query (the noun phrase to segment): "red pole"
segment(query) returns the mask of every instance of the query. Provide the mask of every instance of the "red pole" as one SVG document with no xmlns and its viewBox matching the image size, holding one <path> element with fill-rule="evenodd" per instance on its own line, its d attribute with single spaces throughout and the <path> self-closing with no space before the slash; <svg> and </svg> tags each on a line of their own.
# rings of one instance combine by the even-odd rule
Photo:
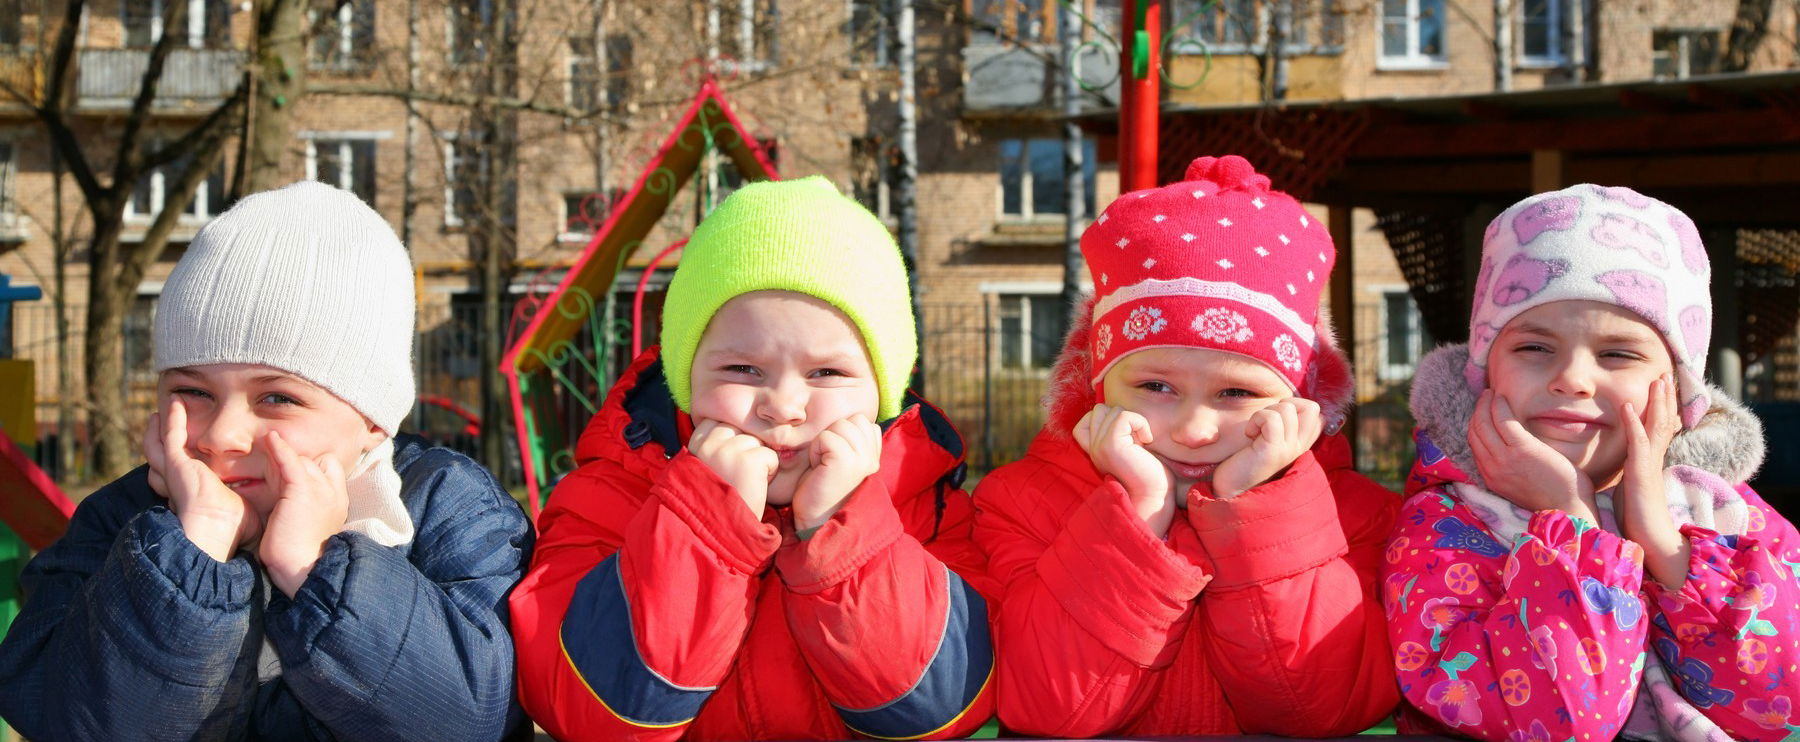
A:
<svg viewBox="0 0 1800 742">
<path fill-rule="evenodd" d="M 1158 183 L 1157 172 L 1160 90 L 1160 63 L 1162 0 L 1123 0 L 1124 33 L 1121 40 L 1124 48 L 1120 54 L 1121 103 L 1119 116 L 1120 190 L 1126 192 L 1155 187 Z"/>
</svg>

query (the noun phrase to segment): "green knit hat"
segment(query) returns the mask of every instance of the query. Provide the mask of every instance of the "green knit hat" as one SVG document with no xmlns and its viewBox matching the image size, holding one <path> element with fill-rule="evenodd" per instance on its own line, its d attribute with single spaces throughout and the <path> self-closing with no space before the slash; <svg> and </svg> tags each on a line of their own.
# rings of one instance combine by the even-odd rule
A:
<svg viewBox="0 0 1800 742">
<path fill-rule="evenodd" d="M 813 176 L 798 180 L 755 182 L 734 192 L 697 226 L 684 249 L 665 298 L 661 341 L 667 381 L 678 407 L 691 411 L 691 367 L 703 332 L 718 309 L 735 296 L 762 290 L 785 290 L 809 295 L 831 304 L 845 314 L 859 330 L 870 357 L 879 392 L 881 420 L 898 416 L 904 392 L 918 352 L 907 274 L 895 240 L 887 228 L 863 206 L 841 195 L 825 177 Z"/>
</svg>

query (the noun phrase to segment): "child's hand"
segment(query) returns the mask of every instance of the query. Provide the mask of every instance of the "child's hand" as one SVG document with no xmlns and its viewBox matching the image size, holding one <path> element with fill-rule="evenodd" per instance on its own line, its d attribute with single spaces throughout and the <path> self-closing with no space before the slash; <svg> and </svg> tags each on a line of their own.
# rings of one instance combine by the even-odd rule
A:
<svg viewBox="0 0 1800 742">
<path fill-rule="evenodd" d="M 1666 374 L 1651 384 L 1646 409 L 1641 420 L 1631 403 L 1622 404 L 1618 413 L 1626 440 L 1627 452 L 1621 479 L 1613 500 L 1624 536 L 1644 547 L 1646 568 L 1652 576 L 1671 590 L 1679 590 L 1686 579 L 1689 547 L 1669 513 L 1664 483 L 1665 458 L 1673 438 L 1681 429 L 1676 383 Z"/>
<path fill-rule="evenodd" d="M 1319 405 L 1313 400 L 1295 397 L 1283 400 L 1254 413 L 1246 424 L 1245 432 L 1250 441 L 1249 445 L 1227 457 L 1214 471 L 1211 486 L 1214 496 L 1222 498 L 1234 497 L 1277 476 L 1314 445 L 1324 429 Z"/>
<path fill-rule="evenodd" d="M 819 434 L 808 451 L 810 467 L 797 484 L 791 505 L 796 530 L 803 531 L 821 526 L 840 508 L 857 486 L 880 468 L 882 429 L 863 415 L 859 414 L 834 423 Z"/>
<path fill-rule="evenodd" d="M 348 507 L 347 478 L 341 464 L 329 453 L 312 460 L 296 454 L 278 433 L 270 431 L 263 440 L 270 467 L 267 480 L 277 497 L 257 553 L 275 586 L 291 598 L 301 587 L 323 550 L 324 541 L 344 529 Z"/>
<path fill-rule="evenodd" d="M 191 457 L 185 448 L 187 431 L 185 406 L 179 398 L 173 398 L 166 414 L 153 414 L 146 427 L 143 444 L 150 471 L 149 478 L 153 491 L 167 499 L 189 540 L 217 561 L 228 561 L 238 547 L 254 540 L 262 529 L 261 518 L 237 492 L 233 491 L 204 463 Z"/>
<path fill-rule="evenodd" d="M 749 508 L 754 518 L 761 519 L 765 507 L 769 483 L 779 469 L 779 455 L 756 438 L 721 422 L 708 419 L 697 424 L 690 439 L 689 450 L 705 465 L 735 490 Z"/>
<path fill-rule="evenodd" d="M 1097 404 L 1075 424 L 1073 432 L 1078 445 L 1089 454 L 1092 461 L 1101 474 L 1114 476 L 1125 489 L 1137 513 L 1158 537 L 1166 535 L 1176 508 L 1176 495 L 1173 491 L 1173 478 L 1167 467 L 1145 447 L 1155 439 L 1147 420 L 1138 413 L 1104 404 Z"/>
<path fill-rule="evenodd" d="M 1592 483 L 1572 462 L 1531 434 L 1515 416 L 1506 400 L 1488 389 L 1478 400 L 1469 427 L 1468 437 L 1480 475 L 1490 490 L 1522 508 L 1532 511 L 1560 510 L 1598 525 Z"/>
</svg>

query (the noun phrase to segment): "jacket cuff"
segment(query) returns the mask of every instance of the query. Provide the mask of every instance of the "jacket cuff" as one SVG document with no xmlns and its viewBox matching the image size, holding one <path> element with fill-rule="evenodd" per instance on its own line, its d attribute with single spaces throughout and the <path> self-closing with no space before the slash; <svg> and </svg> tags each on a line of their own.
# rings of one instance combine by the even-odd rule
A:
<svg viewBox="0 0 1800 742">
<path fill-rule="evenodd" d="M 136 597 L 149 601 L 142 606 L 165 605 L 168 597 L 164 588 L 154 583 L 167 585 L 193 605 L 211 609 L 244 609 L 256 587 L 256 569 L 248 557 L 235 554 L 229 561 L 219 562 L 203 551 L 187 537 L 177 516 L 165 507 L 159 505 L 142 512 L 128 523 L 121 542 L 135 570 L 155 575 L 150 581 L 126 580 Z"/>
<path fill-rule="evenodd" d="M 1110 477 L 1070 514 L 1066 526 L 1039 559 L 1037 574 L 1064 610 L 1076 621 L 1121 654 L 1140 665 L 1151 666 L 1167 644 L 1169 629 L 1192 609 L 1193 602 L 1212 577 L 1202 565 L 1153 534 L 1131 506 L 1124 487 Z"/>
<path fill-rule="evenodd" d="M 737 492 L 695 456 L 683 449 L 670 463 L 665 475 L 652 489 L 652 494 L 693 532 L 697 538 L 731 568 L 743 574 L 756 574 L 764 569 L 781 543 L 781 535 L 775 526 L 753 516 Z"/>
<path fill-rule="evenodd" d="M 886 487 L 875 477 L 870 477 L 857 487 L 838 510 L 804 541 L 791 534 L 776 553 L 775 565 L 788 589 L 798 594 L 814 594 L 835 586 L 857 572 L 866 563 L 893 544 L 904 532 Z"/>
<path fill-rule="evenodd" d="M 325 629 L 336 614 L 350 576 L 351 562 L 367 554 L 356 554 L 357 546 L 353 539 L 364 538 L 363 546 L 378 546 L 360 535 L 342 532 L 328 538 L 324 544 L 322 552 L 312 569 L 292 598 L 274 589 L 266 611 L 271 641 L 282 652 L 284 664 L 306 655 L 316 636 Z"/>
<path fill-rule="evenodd" d="M 1191 495 L 1187 515 L 1209 556 L 1216 576 L 1210 589 L 1225 590 L 1266 583 L 1299 574 L 1347 554 L 1348 548 L 1329 481 L 1310 450 L 1296 459 L 1283 475 L 1228 499 L 1212 497 L 1206 482 L 1197 486 Z"/>
<path fill-rule="evenodd" d="M 1510 546 L 1510 559 L 1540 565 L 1562 563 L 1569 572 L 1581 577 L 1593 577 L 1604 585 L 1618 588 L 1628 595 L 1637 595 L 1643 583 L 1643 552 L 1638 544 L 1561 510 L 1542 510 L 1532 514 L 1525 531 Z"/>
</svg>

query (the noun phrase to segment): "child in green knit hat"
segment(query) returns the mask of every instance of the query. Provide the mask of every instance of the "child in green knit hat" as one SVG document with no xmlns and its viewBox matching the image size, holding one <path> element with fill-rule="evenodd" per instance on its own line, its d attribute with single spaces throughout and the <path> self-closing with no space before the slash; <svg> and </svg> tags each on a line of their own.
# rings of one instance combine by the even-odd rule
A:
<svg viewBox="0 0 1800 742">
<path fill-rule="evenodd" d="M 511 598 L 522 701 L 537 722 L 558 738 L 713 739 L 947 738 L 965 736 L 983 724 L 991 711 L 992 654 L 983 599 L 970 585 L 982 572 L 970 539 L 971 505 L 961 486 L 963 443 L 940 412 L 904 389 L 918 353 L 907 276 L 892 235 L 874 216 L 819 177 L 746 185 L 695 228 L 664 302 L 662 348 L 649 350 L 626 371 L 578 443 L 578 468 L 558 485 L 541 517 L 538 559 Z"/>
</svg>

